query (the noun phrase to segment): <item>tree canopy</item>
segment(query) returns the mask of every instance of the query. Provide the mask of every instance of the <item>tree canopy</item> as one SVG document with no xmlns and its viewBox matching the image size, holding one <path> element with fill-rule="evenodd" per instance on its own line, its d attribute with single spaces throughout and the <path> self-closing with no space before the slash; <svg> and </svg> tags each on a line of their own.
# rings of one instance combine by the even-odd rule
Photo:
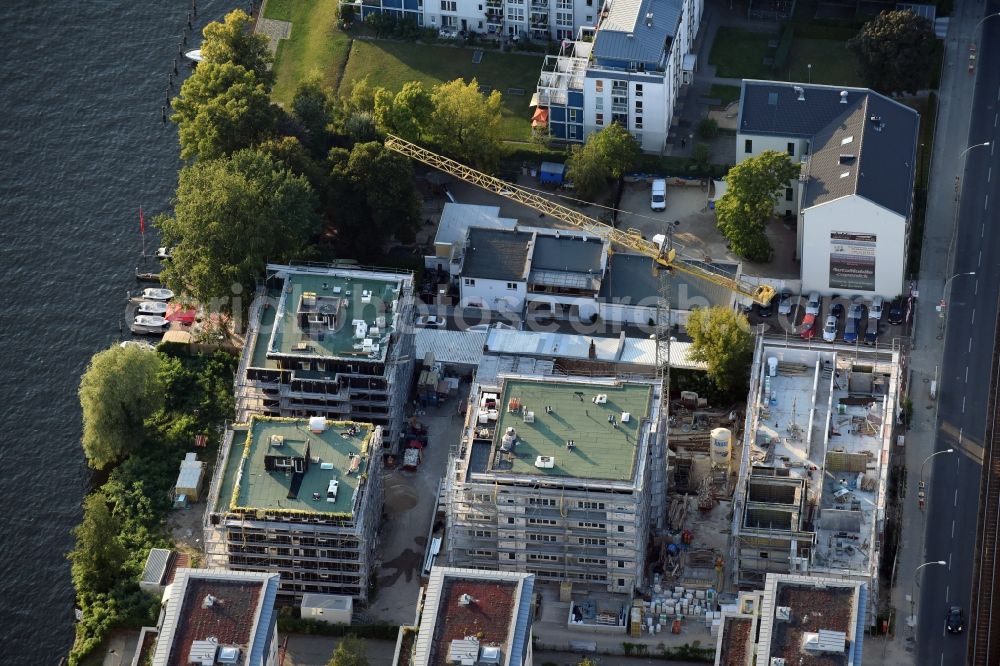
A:
<svg viewBox="0 0 1000 666">
<path fill-rule="evenodd" d="M 431 95 L 433 110 L 430 115 L 428 130 L 429 138 L 453 158 L 481 169 L 492 169 L 498 162 L 501 144 L 500 120 L 501 116 L 501 94 L 494 90 L 488 95 L 481 94 L 476 78 L 467 84 L 461 78 L 450 82 L 437 85 Z"/>
<path fill-rule="evenodd" d="M 200 48 L 202 52 L 203 61 L 199 67 L 206 63 L 222 63 L 231 62 L 242 66 L 255 74 L 256 80 L 263 83 L 269 89 L 273 85 L 275 76 L 271 67 L 273 60 L 267 36 L 253 32 L 253 18 L 238 8 L 226 15 L 223 22 L 210 22 L 203 30 L 203 41 Z"/>
<path fill-rule="evenodd" d="M 717 226 L 729 242 L 731 249 L 740 256 L 755 262 L 769 261 L 772 248 L 766 234 L 766 223 L 772 217 L 777 193 L 799 174 L 799 165 L 792 163 L 787 154 L 775 151 L 765 151 L 759 155 L 745 159 L 731 168 L 725 178 L 727 189 L 725 193 L 716 203 Z"/>
<path fill-rule="evenodd" d="M 249 294 L 268 261 L 289 261 L 299 253 L 308 239 L 320 229 L 316 194 L 305 177 L 297 175 L 260 148 L 235 152 L 231 157 L 196 163 L 181 170 L 173 217 L 161 215 L 157 220 L 165 242 L 174 248 L 172 258 L 163 268 L 163 280 L 173 290 L 187 293 L 213 310 L 234 311 L 234 288 L 243 292 L 242 307 L 248 306 Z"/>
<path fill-rule="evenodd" d="M 721 391 L 745 396 L 753 352 L 753 335 L 745 316 L 727 307 L 714 306 L 695 310 L 690 313 L 686 329 L 692 340 L 691 359 L 707 364 L 709 376 Z"/>
<path fill-rule="evenodd" d="M 863 26 L 860 32 L 848 42 L 848 48 L 858 57 L 859 73 L 869 87 L 887 95 L 902 93 L 914 94 L 928 86 L 930 73 L 934 63 L 935 33 L 929 20 L 908 10 L 883 11 Z"/>
<path fill-rule="evenodd" d="M 301 125 L 304 133 L 303 141 L 313 152 L 316 157 L 323 157 L 330 146 L 330 127 L 335 107 L 333 97 L 318 74 L 308 77 L 300 82 L 294 94 L 291 106 L 293 116 Z"/>
<path fill-rule="evenodd" d="M 145 419 L 154 413 L 163 403 L 163 390 L 157 376 L 160 366 L 160 356 L 140 348 L 115 346 L 95 355 L 81 378 L 79 393 L 83 419 L 82 445 L 89 465 L 96 469 L 102 469 L 136 450 L 143 440 L 143 426 Z"/>
<path fill-rule="evenodd" d="M 227 155 L 260 142 L 274 132 L 278 111 L 271 105 L 269 88 L 257 78 L 255 74 L 241 65 L 230 62 L 203 62 L 183 84 L 179 96 L 173 100 L 174 114 L 171 119 L 178 124 L 181 157 L 186 160 L 196 159 L 208 160 Z"/>
<path fill-rule="evenodd" d="M 620 124 L 612 123 L 598 132 L 591 134 L 583 146 L 575 146 L 567 162 L 567 176 L 580 196 L 585 199 L 594 199 L 600 194 L 610 178 L 620 178 L 634 166 L 640 153 L 639 146 L 633 137 Z"/>
<path fill-rule="evenodd" d="M 72 563 L 71 572 L 76 589 L 86 589 L 92 592 L 106 592 L 114 586 L 126 556 L 125 550 L 118 541 L 119 523 L 112 515 L 107 499 L 103 493 L 99 491 L 86 496 L 83 503 L 83 520 L 73 531 L 76 541 L 75 547 L 68 556 Z M 144 352 L 152 357 L 156 355 Z"/>
<path fill-rule="evenodd" d="M 327 666 L 368 666 L 369 663 L 366 656 L 366 642 L 362 639 L 350 635 L 343 638 L 337 645 Z"/>
</svg>

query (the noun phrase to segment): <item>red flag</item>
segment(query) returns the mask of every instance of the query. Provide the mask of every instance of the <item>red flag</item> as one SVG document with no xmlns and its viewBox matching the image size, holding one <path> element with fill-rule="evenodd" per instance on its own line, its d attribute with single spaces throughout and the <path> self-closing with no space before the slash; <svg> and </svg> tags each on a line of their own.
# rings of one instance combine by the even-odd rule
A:
<svg viewBox="0 0 1000 666">
<path fill-rule="evenodd" d="M 141 206 L 139 208 L 139 213 L 140 231 L 143 235 L 144 233 L 144 217 L 143 212 Z"/>
</svg>

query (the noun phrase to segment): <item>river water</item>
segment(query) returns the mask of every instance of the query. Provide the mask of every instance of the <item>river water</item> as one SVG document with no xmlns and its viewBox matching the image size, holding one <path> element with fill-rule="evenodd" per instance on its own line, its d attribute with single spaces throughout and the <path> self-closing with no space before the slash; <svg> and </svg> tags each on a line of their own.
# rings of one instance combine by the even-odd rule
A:
<svg viewBox="0 0 1000 666">
<path fill-rule="evenodd" d="M 71 645 L 73 633 L 73 596 L 66 552 L 72 547 L 71 529 L 79 522 L 81 500 L 91 480 L 79 445 L 81 427 L 76 389 L 90 355 L 119 340 L 126 288 L 134 288 L 133 272 L 141 252 L 137 207 L 143 206 L 148 218 L 169 206 L 179 165 L 175 128 L 161 123 L 161 108 L 192 0 L 89 0 L 7 1 L 0 4 L 0 41 L 6 48 L 0 63 L 0 339 L 3 343 L 0 367 L 0 526 L 0 634 L 4 639 L 2 663 L 13 666 L 55 664 Z M 237 5 L 230 0 L 198 0 L 195 30 Z"/>
</svg>

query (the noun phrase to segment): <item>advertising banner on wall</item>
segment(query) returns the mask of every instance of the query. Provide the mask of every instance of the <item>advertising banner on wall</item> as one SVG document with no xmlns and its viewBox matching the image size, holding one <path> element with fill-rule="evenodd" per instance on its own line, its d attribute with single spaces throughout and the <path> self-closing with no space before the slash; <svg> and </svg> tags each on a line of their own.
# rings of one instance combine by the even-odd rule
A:
<svg viewBox="0 0 1000 666">
<path fill-rule="evenodd" d="M 874 234 L 832 231 L 831 235 L 829 288 L 836 289 L 875 291 L 876 238 Z"/>
</svg>

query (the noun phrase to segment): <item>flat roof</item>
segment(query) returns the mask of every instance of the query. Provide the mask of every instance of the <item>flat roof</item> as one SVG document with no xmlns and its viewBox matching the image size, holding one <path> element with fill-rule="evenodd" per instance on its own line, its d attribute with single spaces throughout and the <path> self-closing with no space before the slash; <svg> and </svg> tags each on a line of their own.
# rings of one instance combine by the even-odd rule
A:
<svg viewBox="0 0 1000 666">
<path fill-rule="evenodd" d="M 804 666 L 847 666 L 851 660 L 854 622 L 857 616 L 857 587 L 838 587 L 778 582 L 775 606 L 791 608 L 791 621 L 778 621 L 771 615 L 770 657 L 785 657 L 786 663 Z M 803 648 L 807 634 L 819 634 L 820 631 L 841 633 L 848 641 L 843 652 L 816 653 Z"/>
<path fill-rule="evenodd" d="M 374 427 L 370 424 L 326 421 L 326 430 L 319 433 L 309 431 L 310 419 L 271 418 L 254 416 L 245 431 L 246 436 L 242 442 L 235 436 L 226 466 L 219 498 L 220 510 L 263 509 L 297 513 L 352 513 L 354 506 L 354 496 L 359 484 L 359 477 L 367 471 Z M 339 485 L 335 502 L 328 502 L 327 493 L 330 480 L 337 480 Z M 294 470 L 295 459 L 303 460 L 300 474 Z"/>
<path fill-rule="evenodd" d="M 280 270 L 269 267 L 275 277 L 281 279 L 281 285 L 271 284 L 261 316 L 261 324 L 251 360 L 253 367 L 274 367 L 268 360 L 276 356 L 307 359 L 342 359 L 385 360 L 390 335 L 396 324 L 397 304 L 406 275 L 343 269 L 315 269 L 284 267 Z M 359 328 L 357 322 L 363 322 L 363 328 Z"/>
<path fill-rule="evenodd" d="M 653 385 L 646 383 L 598 383 L 505 379 L 501 392 L 489 470 L 494 472 L 527 475 L 562 476 L 589 479 L 630 480 L 633 476 L 637 449 L 642 441 L 642 422 L 650 416 Z M 516 429 L 517 442 L 512 456 L 499 452 L 507 427 Z M 536 460 L 540 455 L 554 459 L 552 468 L 537 468 Z M 523 407 L 516 412 L 508 411 L 513 398 Z M 534 422 L 525 422 L 525 411 L 534 412 Z M 606 402 L 594 403 L 596 396 L 606 396 Z M 625 412 L 631 414 L 627 423 L 622 420 Z M 566 447 L 571 439 L 573 448 Z"/>
</svg>

